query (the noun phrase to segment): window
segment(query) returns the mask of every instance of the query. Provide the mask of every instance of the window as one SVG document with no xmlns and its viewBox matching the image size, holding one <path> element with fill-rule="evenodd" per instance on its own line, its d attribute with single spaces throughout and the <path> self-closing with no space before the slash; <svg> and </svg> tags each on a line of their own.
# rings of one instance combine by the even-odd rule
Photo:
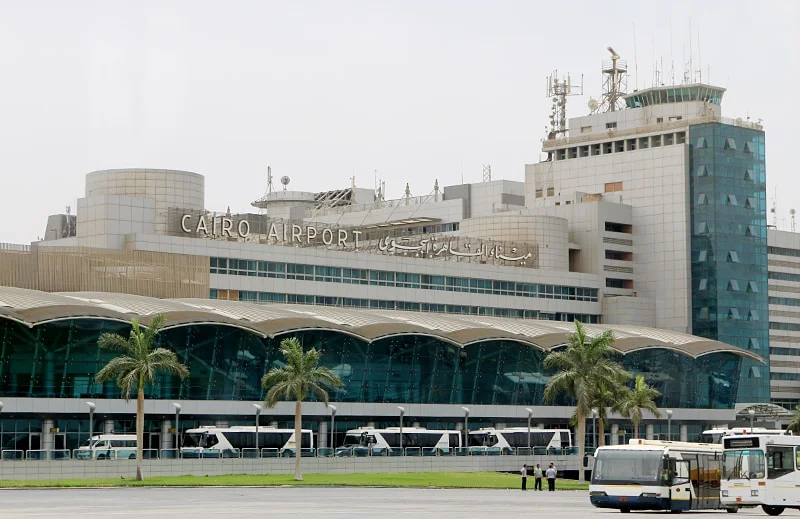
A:
<svg viewBox="0 0 800 519">
<path fill-rule="evenodd" d="M 767 479 L 775 479 L 792 472 L 795 470 L 794 463 L 795 454 L 793 447 L 773 446 L 767 446 Z"/>
<path fill-rule="evenodd" d="M 651 143 L 652 147 L 660 147 L 662 143 L 662 140 L 661 135 L 656 135 L 651 137 Z"/>
<path fill-rule="evenodd" d="M 725 150 L 735 150 L 737 149 L 735 141 L 733 138 L 728 137 L 725 141 L 723 148 Z"/>
<path fill-rule="evenodd" d="M 726 205 L 733 206 L 737 206 L 738 202 L 736 196 L 733 194 L 728 194 L 726 197 Z"/>
<path fill-rule="evenodd" d="M 611 154 L 613 151 L 613 143 L 611 142 L 606 142 L 608 143 L 603 143 L 603 153 L 606 154 Z"/>
<path fill-rule="evenodd" d="M 632 232 L 632 226 L 629 224 L 618 223 L 607 221 L 605 224 L 605 231 L 609 232 L 613 232 L 631 234 Z"/>
<path fill-rule="evenodd" d="M 617 127 L 617 122 L 609 122 L 605 124 L 606 129 L 616 129 Z"/>
<path fill-rule="evenodd" d="M 736 291 L 738 292 L 740 290 L 738 281 L 734 279 L 730 279 L 728 285 L 728 291 Z"/>
<path fill-rule="evenodd" d="M 683 119 L 683 117 L 681 116 L 670 116 L 668 120 L 671 122 L 675 121 L 679 121 Z"/>
<path fill-rule="evenodd" d="M 619 140 L 614 143 L 615 152 L 619 153 L 620 152 L 624 152 L 625 150 L 625 141 L 623 140 Z"/>
<path fill-rule="evenodd" d="M 606 183 L 605 186 L 605 191 L 606 193 L 613 192 L 618 192 L 623 190 L 623 182 L 612 182 L 610 183 Z"/>
<path fill-rule="evenodd" d="M 636 144 L 636 139 L 628 139 L 626 142 L 628 152 L 629 151 L 634 151 L 637 149 Z"/>
<path fill-rule="evenodd" d="M 580 146 L 579 149 L 579 156 L 582 157 L 588 157 L 589 155 L 589 147 L 590 146 L 586 145 L 584 146 Z"/>
<path fill-rule="evenodd" d="M 656 123 L 658 124 L 663 123 L 663 117 L 657 117 L 656 119 Z"/>
<path fill-rule="evenodd" d="M 601 154 L 601 145 L 598 143 L 599 144 L 595 144 L 591 145 L 591 155 L 593 156 L 597 156 Z"/>
<path fill-rule="evenodd" d="M 641 137 L 639 140 L 639 149 L 647 149 L 649 146 L 649 137 Z"/>
<path fill-rule="evenodd" d="M 633 289 L 633 281 L 631 280 L 620 279 L 610 278 L 606 278 L 606 288 L 629 289 Z"/>
<path fill-rule="evenodd" d="M 547 196 L 554 196 L 554 188 L 552 187 L 548 187 L 547 190 Z"/>
<path fill-rule="evenodd" d="M 728 262 L 735 263 L 739 263 L 738 251 L 730 250 L 728 253 L 726 261 Z"/>
<path fill-rule="evenodd" d="M 585 126 L 581 127 L 581 133 L 591 133 L 592 131 L 592 126 Z"/>
<path fill-rule="evenodd" d="M 535 198 L 542 198 L 543 196 L 543 190 L 541 189 L 536 189 L 535 192 Z"/>
<path fill-rule="evenodd" d="M 633 254 L 630 252 L 611 250 L 605 250 L 605 258 L 609 260 L 622 261 L 633 261 Z"/>
</svg>

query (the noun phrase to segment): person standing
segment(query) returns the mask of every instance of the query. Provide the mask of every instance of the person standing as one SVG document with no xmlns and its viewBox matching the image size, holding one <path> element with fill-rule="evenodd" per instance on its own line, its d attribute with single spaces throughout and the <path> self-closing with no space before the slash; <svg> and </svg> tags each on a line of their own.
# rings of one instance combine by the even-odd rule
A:
<svg viewBox="0 0 800 519">
<path fill-rule="evenodd" d="M 542 491 L 542 482 L 543 472 L 539 463 L 534 469 L 535 485 L 534 490 Z"/>
<path fill-rule="evenodd" d="M 548 491 L 555 491 L 555 484 L 557 472 L 555 468 L 553 463 L 551 463 L 545 474 L 548 482 Z"/>
<path fill-rule="evenodd" d="M 521 490 L 526 492 L 527 488 L 527 466 L 528 465 L 524 464 L 520 472 L 521 472 Z"/>
</svg>

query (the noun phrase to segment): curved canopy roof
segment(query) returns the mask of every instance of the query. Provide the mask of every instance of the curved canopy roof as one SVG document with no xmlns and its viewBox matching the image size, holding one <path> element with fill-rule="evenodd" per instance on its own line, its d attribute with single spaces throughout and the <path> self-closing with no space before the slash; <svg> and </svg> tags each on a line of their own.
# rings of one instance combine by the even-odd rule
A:
<svg viewBox="0 0 800 519">
<path fill-rule="evenodd" d="M 386 310 L 371 310 L 287 304 L 267 304 L 205 299 L 181 299 L 167 300 L 126 294 L 89 292 L 65 293 L 50 293 L 0 286 L 0 318 L 10 319 L 31 327 L 48 322 L 79 318 L 93 318 L 128 322 L 136 316 L 145 326 L 155 314 L 163 314 L 167 320 L 166 328 L 198 324 L 213 324 L 237 327 L 265 337 L 307 330 L 330 330 L 351 335 L 368 342 L 399 335 L 420 335 L 432 337 L 460 346 L 490 340 L 505 340 L 523 343 L 545 351 L 564 345 L 574 331 L 574 324 L 566 322 L 531 320 L 469 315 L 440 314 Z M 653 328 L 618 325 L 585 325 L 587 335 L 592 338 L 610 329 L 616 339 L 613 349 L 623 354 L 649 348 L 664 348 L 695 358 L 712 353 L 727 352 L 764 362 L 760 357 L 748 351 L 724 343 L 686 334 Z"/>
</svg>

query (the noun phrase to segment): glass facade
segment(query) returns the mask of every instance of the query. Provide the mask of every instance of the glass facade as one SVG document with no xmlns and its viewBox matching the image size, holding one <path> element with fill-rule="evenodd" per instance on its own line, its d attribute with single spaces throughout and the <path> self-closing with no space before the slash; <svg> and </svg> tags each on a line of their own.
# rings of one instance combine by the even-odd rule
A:
<svg viewBox="0 0 800 519">
<path fill-rule="evenodd" d="M 569 286 L 438 275 L 315 265 L 210 257 L 210 274 L 217 274 L 351 284 L 393 287 L 521 297 L 594 302 L 598 302 L 598 288 Z"/>
<path fill-rule="evenodd" d="M 542 394 L 550 375 L 542 366 L 545 352 L 514 341 L 486 340 L 462 348 L 424 335 L 401 335 L 368 343 L 341 333 L 317 330 L 295 333 L 304 344 L 322 349 L 322 364 L 332 369 L 345 382 L 341 388 L 328 388 L 333 401 L 344 402 L 516 405 L 543 405 Z M 103 320 L 79 319 L 54 322 L 32 328 L 0 318 L 0 394 L 11 397 L 94 398 L 118 399 L 121 393 L 115 383 L 94 384 L 94 376 L 114 355 L 98 348 L 96 339 L 105 331 L 128 334 L 126 325 Z M 208 324 L 177 327 L 163 331 L 158 337 L 159 344 L 175 351 L 192 373 L 185 381 L 162 375 L 146 391 L 146 398 L 189 400 L 259 400 L 265 397 L 259 381 L 265 372 L 283 362 L 278 347 L 283 336 L 265 339 L 238 328 Z M 743 361 L 731 353 L 712 354 L 694 360 L 667 350 L 654 348 L 619 357 L 629 371 L 642 374 L 663 393 L 658 406 L 713 408 L 732 408 L 735 401 L 743 401 L 739 379 Z M 565 406 L 570 402 L 561 400 L 554 403 Z"/>
<path fill-rule="evenodd" d="M 576 320 L 586 324 L 599 324 L 600 316 L 596 314 L 580 314 L 565 312 L 551 312 L 529 309 L 510 308 L 432 303 L 422 303 L 418 302 L 329 296 L 222 289 L 210 289 L 210 299 L 242 301 L 260 303 L 278 303 L 332 306 L 350 308 L 396 310 L 453 314 L 483 315 L 487 316 L 572 322 Z"/>
<path fill-rule="evenodd" d="M 765 148 L 764 132 L 720 123 L 708 123 L 690 127 L 691 264 L 692 276 L 692 333 L 750 350 L 768 360 L 769 343 Z M 737 394 L 740 402 L 769 402 L 769 366 L 745 358 L 742 362 Z"/>
</svg>

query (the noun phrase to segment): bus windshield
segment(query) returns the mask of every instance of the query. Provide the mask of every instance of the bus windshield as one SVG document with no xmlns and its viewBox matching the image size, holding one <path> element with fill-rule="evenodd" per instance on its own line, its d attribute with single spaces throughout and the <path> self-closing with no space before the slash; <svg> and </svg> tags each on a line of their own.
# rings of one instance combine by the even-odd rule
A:
<svg viewBox="0 0 800 519">
<path fill-rule="evenodd" d="M 592 484 L 658 484 L 660 480 L 659 476 L 661 471 L 663 451 L 657 450 L 621 450 L 603 449 L 598 451 L 591 480 Z"/>
<path fill-rule="evenodd" d="M 361 442 L 361 434 L 346 434 L 343 446 L 346 447 L 352 447 L 359 446 Z"/>
<path fill-rule="evenodd" d="M 765 460 L 764 451 L 748 449 L 746 450 L 726 450 L 723 454 L 723 479 L 727 480 L 734 479 L 762 479 L 766 476 L 765 465 Z"/>
</svg>

